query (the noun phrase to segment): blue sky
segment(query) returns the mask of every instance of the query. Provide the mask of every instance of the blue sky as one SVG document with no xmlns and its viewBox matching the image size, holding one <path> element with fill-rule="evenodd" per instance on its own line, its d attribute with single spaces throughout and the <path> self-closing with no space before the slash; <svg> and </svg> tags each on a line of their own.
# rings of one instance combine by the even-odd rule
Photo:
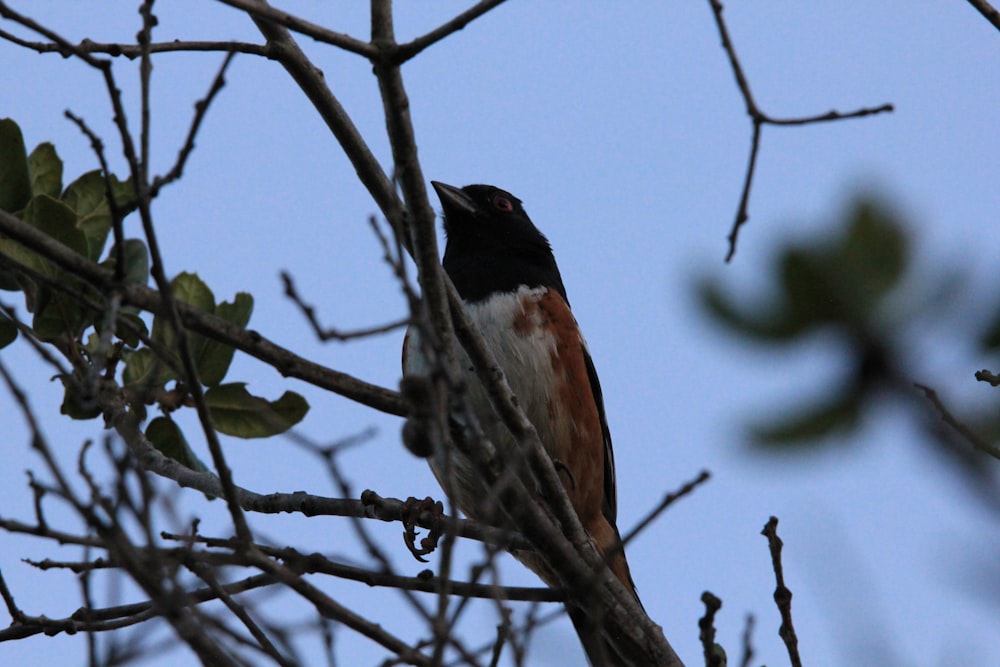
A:
<svg viewBox="0 0 1000 667">
<path fill-rule="evenodd" d="M 697 275 L 717 275 L 750 299 L 766 286 L 766 263 L 781 243 L 827 230 L 854 194 L 882 192 L 913 225 L 918 265 L 959 264 L 973 291 L 952 306 L 970 323 L 996 304 L 1000 160 L 1000 35 L 966 3 L 899 0 L 879 3 L 729 3 L 725 15 L 759 105 L 774 116 L 787 117 L 894 103 L 895 114 L 799 128 L 765 128 L 747 227 L 732 265 L 722 263 L 745 168 L 751 130 L 706 2 L 616 3 L 507 3 L 403 67 L 425 177 L 454 184 L 489 182 L 514 192 L 552 243 L 571 299 L 601 376 L 618 465 L 620 526 L 627 531 L 664 494 L 707 467 L 714 481 L 671 510 L 629 548 L 629 561 L 646 607 L 688 664 L 698 664 L 697 620 L 705 588 L 724 599 L 719 640 L 737 657 L 745 613 L 755 613 L 758 661 L 784 665 L 766 543 L 758 533 L 769 515 L 778 515 L 802 656 L 811 665 L 1000 665 L 996 625 L 999 597 L 969 585 L 995 552 L 997 521 L 920 443 L 921 436 L 901 406 L 886 405 L 843 445 L 782 461 L 751 456 L 743 426 L 748 419 L 820 395 L 839 358 L 819 339 L 780 354 L 743 344 L 710 325 L 695 305 L 690 288 Z M 321 363 L 389 387 L 398 384 L 400 332 L 351 344 L 318 344 L 282 292 L 277 272 L 287 269 L 326 323 L 347 328 L 387 322 L 405 314 L 405 304 L 366 221 L 377 210 L 319 117 L 277 64 L 239 55 L 205 123 L 182 181 L 164 191 L 154 208 L 168 273 L 196 270 L 221 300 L 243 289 L 257 298 L 251 327 Z M 30 146 L 53 140 L 71 176 L 95 167 L 88 143 L 61 113 L 70 107 L 117 148 L 101 79 L 83 64 L 0 44 L 0 115 L 18 121 Z M 272 398 L 288 387 L 307 395 L 313 408 L 300 430 L 322 442 L 376 427 L 376 437 L 342 457 L 354 485 L 393 497 L 441 495 L 427 468 L 399 445 L 399 421 L 311 389 L 240 357 L 231 373 Z M 193 103 L 205 93 L 222 55 L 166 54 L 156 59 L 153 80 L 154 170 L 167 171 L 187 130 Z M 238 483 L 261 492 L 302 490 L 334 495 L 321 470 L 288 442 L 225 441 Z M 299 37 L 383 164 L 391 171 L 377 87 L 365 60 Z M 63 616 L 79 606 L 71 578 L 36 572 L 18 560 L 56 555 L 46 543 L 3 535 L 0 565 L 27 612 Z M 130 41 L 140 25 L 132 3 L 11 3 L 72 40 Z M 946 331 L 922 336 L 923 366 L 913 371 L 955 402 L 994 399 L 971 375 L 991 361 L 951 342 Z M 158 39 L 259 39 L 249 20 L 219 3 L 180 2 L 157 5 Z M 21 345 L 0 352 L 30 391 L 52 441 L 68 453 L 100 428 L 56 417 L 61 391 Z M 260 532 L 298 547 L 359 557 L 348 524 L 335 518 L 258 517 Z M 4 394 L 3 517 L 32 516 L 24 469 L 40 467 Z M 79 664 L 85 659 L 82 637 L 37 638 L 0 645 L 4 664 Z M 338 31 L 364 38 L 369 20 L 362 4 L 297 2 L 281 6 Z M 465 7 L 462 3 L 398 3 L 396 33 L 403 40 L 422 33 Z M 383 613 L 399 598 L 350 583 L 323 582 L 333 596 L 398 628 L 407 619 Z M 560 665 L 578 650 L 568 623 L 549 628 L 534 646 L 534 664 Z M 177 498 L 179 516 L 203 515 L 205 533 L 227 531 L 223 510 L 188 492 Z M 341 633 L 342 664 L 378 664 L 385 654 L 370 642 Z M 398 526 L 372 526 L 402 572 L 420 571 L 398 540 Z M 137 67 L 122 59 L 115 69 L 137 124 Z M 493 636 L 495 621 L 486 605 L 466 621 L 469 635 Z M 535 578 L 511 560 L 503 570 L 510 583 L 532 584 Z"/>
</svg>

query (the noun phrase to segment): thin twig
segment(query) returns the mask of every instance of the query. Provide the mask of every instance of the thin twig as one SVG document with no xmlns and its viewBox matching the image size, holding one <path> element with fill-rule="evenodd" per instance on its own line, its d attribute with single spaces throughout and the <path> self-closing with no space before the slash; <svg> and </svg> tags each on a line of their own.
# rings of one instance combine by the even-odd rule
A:
<svg viewBox="0 0 1000 667">
<path fill-rule="evenodd" d="M 742 637 L 742 657 L 740 663 L 740 667 L 750 667 L 754 655 L 754 651 L 752 642 L 752 638 L 755 622 L 755 618 L 753 614 L 747 614 L 744 630 Z"/>
<path fill-rule="evenodd" d="M 225 85 L 225 74 L 237 51 L 230 51 L 224 59 L 215 76 L 205 97 L 195 103 L 195 112 L 191 122 L 187 136 L 174 165 L 165 175 L 154 177 L 150 189 L 150 197 L 155 198 L 158 194 L 160 189 L 181 177 L 188 158 L 195 147 L 195 139 L 208 109 L 214 99 Z"/>
<path fill-rule="evenodd" d="M 621 541 L 621 549 L 657 519 L 658 516 L 676 501 L 693 492 L 697 487 L 711 479 L 711 473 L 707 470 L 702 470 L 697 477 L 686 483 L 678 490 L 667 493 L 659 504 L 651 510 L 647 514 L 636 526 L 629 531 Z"/>
<path fill-rule="evenodd" d="M 996 29 L 1000 30 L 1000 12 L 995 8 L 986 0 L 969 0 L 969 3 L 987 19 Z"/>
<path fill-rule="evenodd" d="M 989 383 L 992 387 L 1000 386 L 1000 376 L 987 369 L 983 369 L 976 372 L 975 377 L 977 381 Z"/>
<path fill-rule="evenodd" d="M 723 17 L 724 8 L 721 0 L 709 0 L 723 48 L 728 58 L 738 88 L 742 96 L 753 126 L 751 148 L 737 212 L 727 240 L 729 245 L 725 261 L 729 263 L 735 254 L 739 231 L 749 218 L 749 200 L 763 125 L 791 126 L 843 120 L 888 112 L 892 112 L 894 108 L 892 104 L 885 104 L 875 107 L 868 107 L 845 113 L 835 111 L 809 116 L 782 119 L 773 117 L 761 110 L 755 100 L 747 78 L 733 44 Z"/>
<path fill-rule="evenodd" d="M 942 421 L 948 425 L 977 449 L 995 458 L 1000 459 L 1000 447 L 986 441 L 977 434 L 970 428 L 957 419 L 947 408 L 940 399 L 935 390 L 925 385 L 918 383 L 914 383 L 915 387 L 921 390 L 938 412 Z"/>
<path fill-rule="evenodd" d="M 376 52 L 372 45 L 346 34 L 333 31 L 277 8 L 272 7 L 262 0 L 219 0 L 224 4 L 244 11 L 250 15 L 256 20 L 263 20 L 274 25 L 283 27 L 310 37 L 319 42 L 329 44 L 353 53 L 370 58 L 374 56 Z"/>
<path fill-rule="evenodd" d="M 725 663 L 720 647 L 715 643 L 716 630 L 714 626 L 715 615 L 722 606 L 722 600 L 708 591 L 703 591 L 701 600 L 705 607 L 705 614 L 698 620 L 699 632 L 699 639 L 702 645 L 702 649 L 706 667 L 723 667 Z"/>
<path fill-rule="evenodd" d="M 187 304 L 178 303 L 177 307 L 185 325 L 195 332 L 236 348 L 272 366 L 283 375 L 297 378 L 387 413 L 402 416 L 406 414 L 406 406 L 398 393 L 317 364 L 275 344 L 257 332 L 245 329 Z M 0 211 L 0 232 L 12 238 L 74 275 L 88 282 L 103 291 L 111 288 L 114 278 L 113 273 L 73 251 L 61 243 L 5 211 Z M 124 303 L 155 313 L 162 313 L 165 308 L 162 295 L 145 285 L 132 284 L 126 286 L 122 293 Z"/>
<path fill-rule="evenodd" d="M 803 667 L 798 648 L 798 640 L 793 624 L 791 608 L 792 592 L 785 584 L 781 559 L 782 541 L 777 534 L 778 519 L 772 515 L 761 532 L 768 541 L 776 582 L 776 587 L 773 596 L 782 620 L 779 630 L 779 634 L 787 649 L 792 667 Z"/>
<path fill-rule="evenodd" d="M 417 55 L 425 49 L 457 31 L 462 30 L 465 26 L 504 2 L 506 0 L 482 0 L 476 4 L 448 21 L 427 33 L 397 47 L 394 58 L 394 64 L 401 64 Z"/>
<path fill-rule="evenodd" d="M 408 317 L 381 325 L 346 331 L 330 327 L 324 327 L 318 320 L 314 306 L 306 303 L 298 292 L 293 279 L 288 272 L 282 270 L 280 274 L 284 287 L 285 295 L 302 311 L 316 335 L 323 343 L 329 340 L 346 341 L 369 337 L 397 330 L 409 324 L 410 318 Z"/>
</svg>

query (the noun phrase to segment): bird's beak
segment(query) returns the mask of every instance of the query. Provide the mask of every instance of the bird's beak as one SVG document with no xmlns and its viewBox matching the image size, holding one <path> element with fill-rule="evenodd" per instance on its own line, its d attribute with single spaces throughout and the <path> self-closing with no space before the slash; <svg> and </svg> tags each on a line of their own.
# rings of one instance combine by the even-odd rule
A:
<svg viewBox="0 0 1000 667">
<path fill-rule="evenodd" d="M 435 181 L 430 181 L 435 190 L 442 204 L 446 215 L 450 212 L 461 213 L 465 213 L 469 215 L 474 215 L 476 211 L 476 206 L 474 201 L 464 192 L 460 189 L 450 185 Z"/>
</svg>

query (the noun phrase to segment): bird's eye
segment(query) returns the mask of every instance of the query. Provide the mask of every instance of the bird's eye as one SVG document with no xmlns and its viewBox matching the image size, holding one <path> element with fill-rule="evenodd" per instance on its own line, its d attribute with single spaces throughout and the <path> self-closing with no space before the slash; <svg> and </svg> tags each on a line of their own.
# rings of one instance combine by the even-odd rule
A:
<svg viewBox="0 0 1000 667">
<path fill-rule="evenodd" d="M 507 198 L 502 196 L 497 196 L 493 201 L 493 206 L 498 210 L 502 212 L 509 212 L 513 211 L 513 205 L 511 201 Z"/>
</svg>

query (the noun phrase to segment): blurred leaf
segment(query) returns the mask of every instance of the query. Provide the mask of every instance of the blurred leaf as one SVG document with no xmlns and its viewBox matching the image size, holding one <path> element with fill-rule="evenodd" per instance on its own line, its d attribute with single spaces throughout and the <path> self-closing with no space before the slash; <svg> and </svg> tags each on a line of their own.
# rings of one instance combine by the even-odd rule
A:
<svg viewBox="0 0 1000 667">
<path fill-rule="evenodd" d="M 170 366 L 162 362 L 150 348 L 143 347 L 134 351 L 123 352 L 123 359 L 125 363 L 125 369 L 123 373 L 123 383 L 128 388 L 145 394 L 148 390 L 162 387 L 165 383 L 176 378 Z"/>
<path fill-rule="evenodd" d="M 205 344 L 197 360 L 197 366 L 201 382 L 206 386 L 215 386 L 222 382 L 230 366 L 235 353 L 235 348 L 211 339 L 205 339 Z M 225 302 L 220 303 L 215 309 L 215 314 L 225 320 L 244 328 L 249 321 L 253 308 L 253 296 L 247 293 L 241 292 L 236 294 L 233 303 Z"/>
<path fill-rule="evenodd" d="M 37 146 L 28 157 L 28 163 L 31 182 L 31 188 L 33 195 L 44 194 L 57 199 L 62 191 L 62 185 L 63 163 L 57 154 L 53 144 L 46 142 Z"/>
<path fill-rule="evenodd" d="M 986 330 L 981 336 L 979 342 L 982 349 L 987 350 L 995 350 L 1000 348 L 1000 309 L 994 310 L 995 315 Z"/>
<path fill-rule="evenodd" d="M 119 180 L 113 173 L 111 176 L 111 190 L 116 203 L 124 215 L 134 210 L 137 206 L 137 197 L 130 177 L 124 181 Z"/>
<path fill-rule="evenodd" d="M 723 289 L 717 281 L 704 280 L 697 287 L 698 295 L 702 306 L 720 322 L 738 333 L 754 337 L 766 342 L 786 340 L 800 334 L 800 328 L 783 312 L 775 312 L 774 308 L 764 305 L 755 310 L 758 316 L 751 316 L 748 311 L 741 310 Z"/>
<path fill-rule="evenodd" d="M 13 213 L 21 210 L 31 198 L 31 183 L 26 150 L 22 135 L 19 126 L 12 120 L 8 118 L 0 120 L 0 209 Z"/>
<path fill-rule="evenodd" d="M 786 297 L 786 315 L 789 320 L 791 331 L 798 333 L 822 323 L 838 320 L 842 318 L 843 308 L 832 287 L 836 277 L 829 272 L 824 264 L 815 254 L 793 248 L 786 250 L 781 259 L 780 268 L 781 283 Z"/>
<path fill-rule="evenodd" d="M 901 227 L 885 205 L 869 200 L 861 200 L 855 204 L 847 224 L 847 231 L 840 255 L 837 259 L 839 266 L 851 280 L 853 293 L 864 306 L 870 306 L 901 279 L 906 269 L 908 244 Z"/>
<path fill-rule="evenodd" d="M 58 200 L 46 195 L 40 195 L 31 199 L 24 210 L 23 219 L 51 237 L 81 255 L 87 256 L 87 241 L 83 233 L 76 226 L 76 214 L 67 206 Z"/>
<path fill-rule="evenodd" d="M 0 349 L 1 349 L 12 343 L 17 337 L 18 333 L 18 329 L 14 322 L 1 313 L 0 316 Z"/>
<path fill-rule="evenodd" d="M 251 395 L 245 388 L 245 383 L 231 383 L 212 387 L 205 393 L 205 400 L 217 429 L 225 434 L 243 438 L 255 438 L 272 436 L 284 432 L 303 419 L 309 407 L 304 397 L 288 390 L 276 401 L 271 402 Z"/>
<path fill-rule="evenodd" d="M 148 330 L 145 321 L 138 315 L 134 313 L 123 312 L 119 314 L 119 322 L 116 327 L 115 331 L 115 335 L 124 342 L 127 346 L 135 348 L 140 344 L 139 333 L 148 334 Z M 123 320 L 132 325 L 131 328 L 121 325 Z"/>
<path fill-rule="evenodd" d="M 147 440 L 159 451 L 168 457 L 195 471 L 204 472 L 208 471 L 207 467 L 197 456 L 190 447 L 180 429 L 174 421 L 165 417 L 157 417 L 150 422 L 145 433 Z"/>
<path fill-rule="evenodd" d="M 93 261 L 97 261 L 101 255 L 112 225 L 112 219 L 105 195 L 105 182 L 100 170 L 93 170 L 82 175 L 71 183 L 62 195 L 62 199 L 75 213 L 78 219 L 76 223 L 88 241 L 88 251 L 84 254 Z"/>
<path fill-rule="evenodd" d="M 126 269 L 124 278 L 127 283 L 148 284 L 150 272 L 149 254 L 144 241 L 137 239 L 126 239 L 124 245 Z M 114 271 L 117 261 L 117 244 L 111 246 L 111 248 L 106 259 L 99 264 L 104 267 Z"/>
<path fill-rule="evenodd" d="M 64 397 L 59 412 L 76 420 L 86 420 L 93 419 L 101 415 L 102 411 L 100 406 L 93 396 L 81 396 L 79 392 L 80 387 L 72 378 L 60 377 L 64 390 Z"/>
<path fill-rule="evenodd" d="M 862 396 L 859 392 L 848 391 L 834 397 L 833 400 L 805 408 L 800 412 L 794 414 L 781 416 L 773 422 L 758 425 L 751 428 L 753 438 L 757 444 L 773 448 L 808 444 L 820 438 L 830 435 L 835 431 L 852 429 L 856 426 L 862 405 Z"/>
<path fill-rule="evenodd" d="M 40 293 L 39 304 L 33 317 L 32 328 L 36 335 L 43 340 L 51 340 L 64 335 L 74 339 L 82 334 L 86 320 L 84 308 L 72 297 L 66 294 L 43 288 Z"/>
</svg>

